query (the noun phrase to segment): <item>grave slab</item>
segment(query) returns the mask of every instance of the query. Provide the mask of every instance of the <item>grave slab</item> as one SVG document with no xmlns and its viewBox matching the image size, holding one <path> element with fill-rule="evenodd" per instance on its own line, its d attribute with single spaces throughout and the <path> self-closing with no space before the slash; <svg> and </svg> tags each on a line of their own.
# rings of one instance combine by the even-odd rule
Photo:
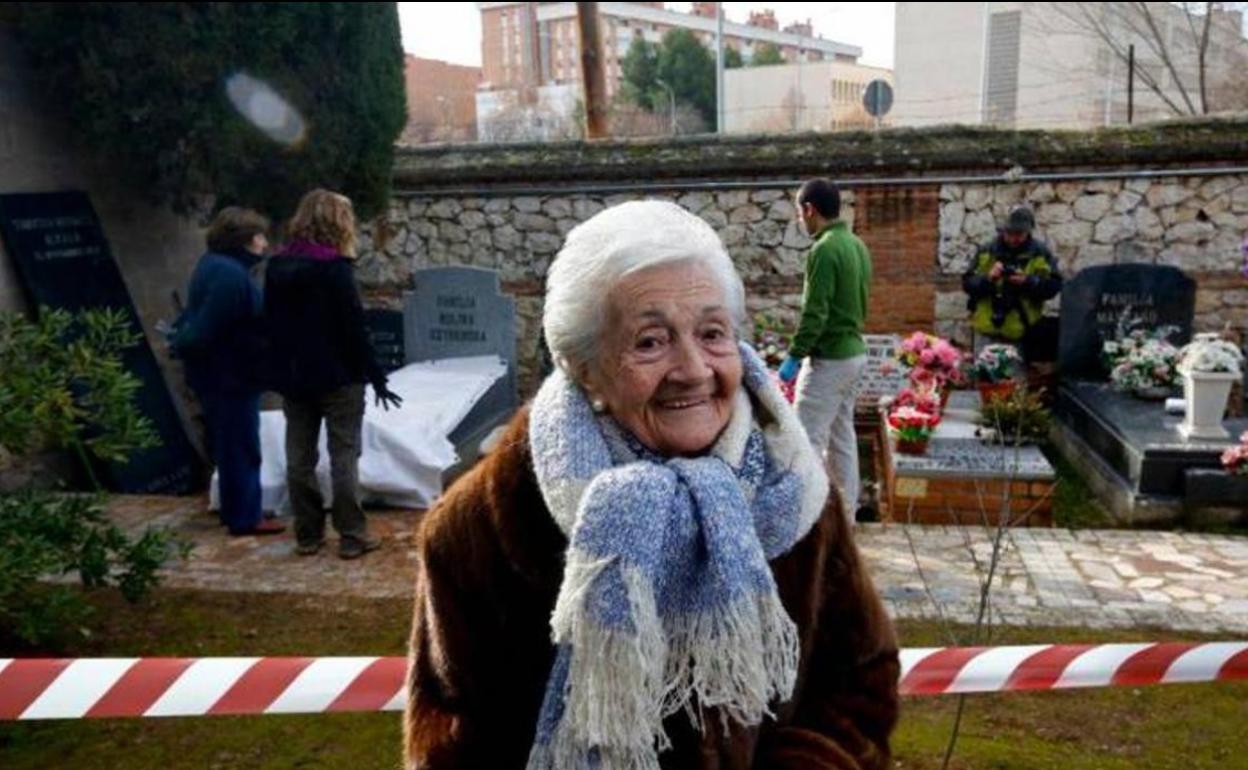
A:
<svg viewBox="0 0 1248 770">
<path fill-rule="evenodd" d="M 952 394 L 941 423 L 933 434 L 925 455 L 911 455 L 896 452 L 894 442 L 885 435 L 881 440 L 884 448 L 888 497 L 888 518 L 894 521 L 930 524 L 996 525 L 1005 517 L 1010 526 L 1052 526 L 1052 497 L 1056 482 L 1054 469 L 1037 446 L 998 446 L 984 441 L 975 435 L 980 402 L 978 394 L 971 391 L 958 391 Z"/>
</svg>

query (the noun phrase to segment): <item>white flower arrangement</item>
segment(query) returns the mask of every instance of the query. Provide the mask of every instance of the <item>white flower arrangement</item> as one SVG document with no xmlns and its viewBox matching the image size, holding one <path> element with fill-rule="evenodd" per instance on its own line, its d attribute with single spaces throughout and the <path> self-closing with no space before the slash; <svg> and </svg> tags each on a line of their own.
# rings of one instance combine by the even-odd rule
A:
<svg viewBox="0 0 1248 770">
<path fill-rule="evenodd" d="M 1118 339 L 1105 342 L 1102 351 L 1104 360 L 1110 373 L 1110 379 L 1115 388 L 1121 391 L 1139 393 L 1171 388 L 1177 383 L 1179 350 L 1165 339 L 1176 330 L 1171 327 L 1164 327 L 1152 333 L 1138 330 Z"/>
<path fill-rule="evenodd" d="M 1215 333 L 1197 334 L 1193 341 L 1180 350 L 1180 361 L 1178 367 L 1181 373 L 1199 372 L 1204 373 L 1220 373 L 1241 374 L 1245 357 L 1236 345 Z"/>
</svg>

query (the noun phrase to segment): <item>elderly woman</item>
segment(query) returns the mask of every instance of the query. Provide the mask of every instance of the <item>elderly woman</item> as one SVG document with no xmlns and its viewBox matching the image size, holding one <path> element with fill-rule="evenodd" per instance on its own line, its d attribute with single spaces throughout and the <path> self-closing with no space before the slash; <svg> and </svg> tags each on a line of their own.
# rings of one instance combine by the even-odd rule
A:
<svg viewBox="0 0 1248 770">
<path fill-rule="evenodd" d="M 898 656 L 894 634 L 857 553 L 836 497 L 799 424 L 756 355 L 737 341 L 735 330 L 744 320 L 743 286 L 713 229 L 674 204 L 647 200 L 611 207 L 573 230 L 549 272 L 543 328 L 558 366 L 489 457 L 455 484 L 421 525 L 406 731 L 408 768 L 688 769 L 883 768 L 889 765 L 889 736 L 897 715 Z"/>
</svg>

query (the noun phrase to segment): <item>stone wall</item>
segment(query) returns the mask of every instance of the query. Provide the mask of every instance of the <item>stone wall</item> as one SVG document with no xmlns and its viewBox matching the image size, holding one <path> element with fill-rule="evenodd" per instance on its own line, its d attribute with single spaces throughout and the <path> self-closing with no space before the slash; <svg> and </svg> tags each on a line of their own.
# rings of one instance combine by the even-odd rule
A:
<svg viewBox="0 0 1248 770">
<path fill-rule="evenodd" d="M 749 287 L 750 312 L 773 312 L 791 323 L 799 306 L 804 254 L 810 242 L 798 228 L 789 196 L 780 190 L 596 195 L 437 198 L 397 196 L 384 220 L 364 228 L 357 278 L 373 303 L 397 306 L 396 287 L 410 285 L 412 269 L 451 265 L 468 265 L 499 270 L 507 292 L 517 295 L 521 388 L 527 392 L 535 387 L 543 287 L 547 270 L 569 230 L 606 207 L 642 197 L 674 200 L 706 221 L 718 231 Z M 846 216 L 853 218 L 854 194 L 846 195 Z"/>
<path fill-rule="evenodd" d="M 868 328 L 872 333 L 930 329 L 969 343 L 969 327 L 960 278 L 980 244 L 990 239 L 1012 205 L 1027 202 L 1036 209 L 1039 236 L 1051 245 L 1067 277 L 1090 265 L 1135 262 L 1176 265 L 1198 280 L 1197 325 L 1198 329 L 1248 328 L 1248 283 L 1238 275 L 1240 241 L 1248 230 L 1248 175 L 1205 176 L 1022 182 L 862 185 L 845 190 L 846 217 L 874 253 L 875 277 Z M 399 287 L 410 285 L 412 270 L 430 266 L 471 265 L 500 270 L 506 290 L 518 296 L 521 388 L 529 393 L 536 385 L 542 290 L 546 272 L 568 230 L 609 205 L 645 197 L 673 200 L 707 221 L 721 236 L 746 284 L 750 313 L 768 313 L 792 325 L 800 305 L 803 263 L 809 241 L 796 225 L 790 189 L 777 189 L 769 179 L 750 189 L 552 194 L 481 196 L 397 195 L 386 218 L 365 228 L 359 278 L 373 303 L 396 305 Z"/>
<path fill-rule="evenodd" d="M 1067 277 L 1089 266 L 1125 263 L 1143 263 L 1175 266 L 1196 277 L 1198 284 L 1196 324 L 1198 330 L 1219 330 L 1229 323 L 1234 330 L 1248 329 L 1248 284 L 1236 272 L 1243 259 L 1240 248 L 1248 231 L 1248 175 L 1197 176 L 964 185 L 947 184 L 940 187 L 940 238 L 937 264 L 944 281 L 936 297 L 938 330 L 965 340 L 969 334 L 964 298 L 954 279 L 968 267 L 979 245 L 992 238 L 996 227 L 1013 205 L 1026 203 L 1036 212 L 1037 236 L 1049 244 Z"/>
</svg>

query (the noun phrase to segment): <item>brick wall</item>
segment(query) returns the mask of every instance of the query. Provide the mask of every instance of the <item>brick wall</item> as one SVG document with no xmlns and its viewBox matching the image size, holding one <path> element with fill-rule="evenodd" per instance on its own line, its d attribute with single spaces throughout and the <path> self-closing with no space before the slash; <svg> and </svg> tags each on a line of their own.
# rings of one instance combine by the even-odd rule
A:
<svg viewBox="0 0 1248 770">
<path fill-rule="evenodd" d="M 874 333 L 896 332 L 900 329 L 932 329 L 935 321 L 935 270 L 932 258 L 938 242 L 939 190 L 935 186 L 864 188 L 857 194 L 856 230 L 873 254 L 873 289 L 867 330 Z"/>
</svg>

